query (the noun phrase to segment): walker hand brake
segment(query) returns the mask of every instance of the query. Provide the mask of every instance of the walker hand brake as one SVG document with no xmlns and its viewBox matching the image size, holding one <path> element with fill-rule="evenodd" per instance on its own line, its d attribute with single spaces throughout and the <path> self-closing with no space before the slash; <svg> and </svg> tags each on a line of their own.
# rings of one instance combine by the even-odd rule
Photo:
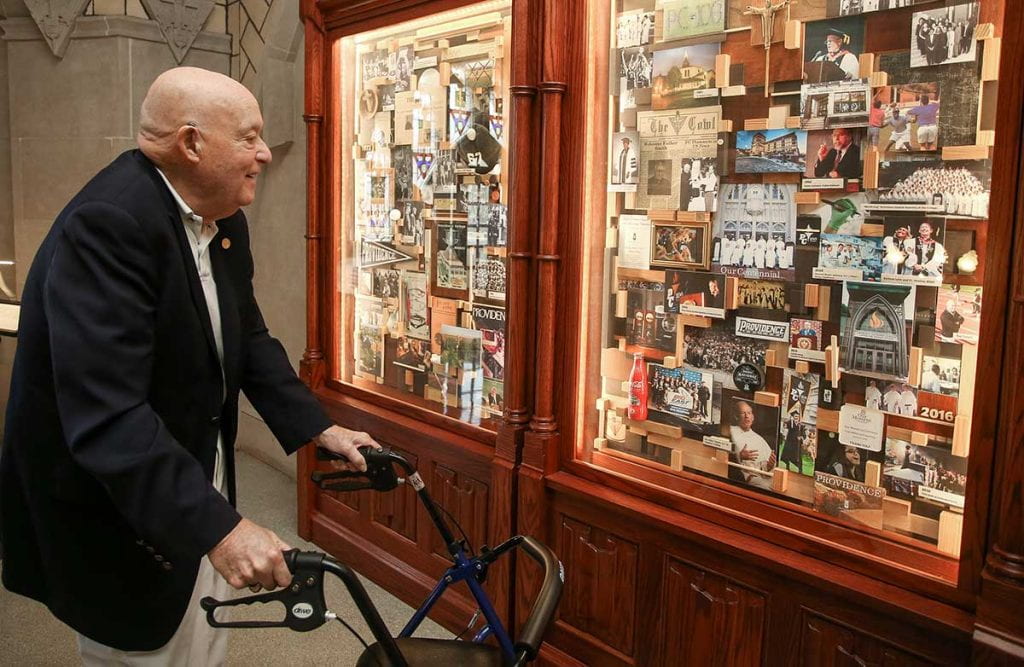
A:
<svg viewBox="0 0 1024 667">
<path fill-rule="evenodd" d="M 311 631 L 321 626 L 328 620 L 323 588 L 323 553 L 291 550 L 284 552 L 285 560 L 294 576 L 290 585 L 277 591 L 222 601 L 206 596 L 200 602 L 202 609 L 206 611 L 208 623 L 213 627 L 248 628 L 286 627 L 299 632 Z M 286 614 L 282 621 L 218 621 L 215 617 L 216 608 L 280 601 L 285 607 Z"/>
<path fill-rule="evenodd" d="M 381 491 L 390 491 L 398 486 L 399 481 L 393 466 L 397 459 L 389 448 L 364 446 L 359 449 L 367 464 L 366 472 L 352 471 L 340 471 L 330 472 L 317 470 L 312 472 L 311 479 L 319 488 L 330 491 L 354 491 L 366 489 Z M 322 460 L 346 460 L 342 456 L 317 447 L 317 459 Z M 332 483 L 326 483 L 330 480 L 351 480 Z"/>
</svg>

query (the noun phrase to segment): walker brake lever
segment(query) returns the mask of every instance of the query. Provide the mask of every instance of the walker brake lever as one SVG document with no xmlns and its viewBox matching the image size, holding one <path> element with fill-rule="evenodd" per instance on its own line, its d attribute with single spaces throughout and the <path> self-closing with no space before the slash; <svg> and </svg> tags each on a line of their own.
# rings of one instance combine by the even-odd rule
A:
<svg viewBox="0 0 1024 667">
<path fill-rule="evenodd" d="M 315 629 L 327 622 L 327 611 L 323 589 L 323 575 L 322 562 L 325 554 L 316 552 L 304 552 L 295 549 L 284 552 L 286 562 L 293 575 L 292 583 L 285 588 L 260 594 L 222 601 L 207 596 L 200 600 L 201 608 L 206 611 L 208 624 L 213 627 L 236 628 L 254 628 L 285 627 L 298 632 L 307 632 Z M 220 621 L 215 618 L 215 611 L 219 608 L 271 602 L 280 602 L 285 606 L 286 616 L 280 621 Z"/>
<path fill-rule="evenodd" d="M 396 458 L 388 447 L 359 447 L 368 467 L 365 472 L 353 471 L 326 471 L 316 470 L 311 473 L 311 480 L 321 489 L 332 491 L 354 491 L 368 489 L 379 491 L 389 491 L 398 487 L 399 482 L 393 466 Z M 343 457 L 318 447 L 316 454 L 318 460 L 345 460 Z M 336 479 L 359 479 L 364 481 L 346 481 L 330 484 L 325 482 Z"/>
</svg>

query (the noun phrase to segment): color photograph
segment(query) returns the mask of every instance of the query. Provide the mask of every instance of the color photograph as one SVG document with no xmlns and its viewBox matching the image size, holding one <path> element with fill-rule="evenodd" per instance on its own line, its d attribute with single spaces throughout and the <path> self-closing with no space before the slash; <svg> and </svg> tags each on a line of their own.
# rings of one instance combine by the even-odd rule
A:
<svg viewBox="0 0 1024 667">
<path fill-rule="evenodd" d="M 761 131 L 737 131 L 736 136 L 736 152 L 735 169 L 736 173 L 803 173 L 806 168 L 807 132 L 802 130 L 765 130 Z"/>
<path fill-rule="evenodd" d="M 651 254 L 650 265 L 679 268 L 708 269 L 710 239 L 709 230 L 710 224 L 706 223 L 684 223 L 652 224 Z"/>
<path fill-rule="evenodd" d="M 658 110 L 706 105 L 709 97 L 716 98 L 715 65 L 719 50 L 719 44 L 699 44 L 670 49 L 655 51 L 653 55 L 652 84 L 652 109 Z"/>
</svg>

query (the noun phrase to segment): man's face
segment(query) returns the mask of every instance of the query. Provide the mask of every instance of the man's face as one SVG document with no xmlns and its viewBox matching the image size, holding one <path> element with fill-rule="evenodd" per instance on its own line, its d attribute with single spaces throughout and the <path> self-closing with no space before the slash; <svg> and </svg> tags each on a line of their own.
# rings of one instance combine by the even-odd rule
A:
<svg viewBox="0 0 1024 667">
<path fill-rule="evenodd" d="M 199 164 L 200 175 L 209 195 L 216 203 L 217 217 L 225 217 L 252 203 L 255 197 L 257 176 L 272 159 L 271 151 L 262 138 L 263 120 L 255 99 L 249 98 L 241 101 L 228 113 L 218 116 L 206 126 L 198 128 L 204 144 L 203 160 Z"/>
<path fill-rule="evenodd" d="M 828 53 L 833 55 L 837 53 L 840 49 L 842 45 L 841 39 L 834 35 L 830 35 L 826 37 L 825 43 Z"/>
<path fill-rule="evenodd" d="M 931 225 L 928 223 L 922 223 L 918 229 L 918 234 L 921 238 L 928 239 L 932 236 L 933 231 Z"/>
<path fill-rule="evenodd" d="M 708 285 L 710 294 L 717 295 L 719 291 L 718 285 L 716 281 L 710 280 Z"/>
<path fill-rule="evenodd" d="M 834 146 L 837 150 L 843 150 L 849 146 L 851 142 L 850 134 L 845 129 L 835 129 L 832 134 L 832 138 Z"/>
<path fill-rule="evenodd" d="M 748 431 L 751 429 L 754 422 L 754 416 L 752 408 L 748 403 L 740 403 L 739 408 L 739 426 L 744 431 Z"/>
<path fill-rule="evenodd" d="M 662 181 L 665 177 L 665 168 L 662 164 L 655 165 L 655 178 Z"/>
<path fill-rule="evenodd" d="M 845 447 L 845 454 L 847 462 L 852 466 L 859 466 L 861 458 L 859 449 L 852 447 Z"/>
<path fill-rule="evenodd" d="M 624 150 L 628 150 L 630 146 L 630 140 L 626 138 L 622 138 L 622 149 Z"/>
</svg>

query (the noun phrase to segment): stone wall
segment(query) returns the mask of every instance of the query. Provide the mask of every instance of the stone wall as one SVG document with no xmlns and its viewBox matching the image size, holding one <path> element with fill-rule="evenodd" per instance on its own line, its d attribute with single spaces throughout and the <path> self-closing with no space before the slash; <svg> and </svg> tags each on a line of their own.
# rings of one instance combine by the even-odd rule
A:
<svg viewBox="0 0 1024 667">
<path fill-rule="evenodd" d="M 0 265 L 0 277 L 19 294 L 31 260 L 57 213 L 94 173 L 122 151 L 135 147 L 139 105 L 151 82 L 162 72 L 178 64 L 157 22 L 149 18 L 141 0 L 92 0 L 74 22 L 74 28 L 62 57 L 55 56 L 22 0 L 0 1 L 2 40 L 0 44 L 0 260 L 14 259 L 15 267 Z M 264 173 L 257 199 L 248 211 L 257 268 L 256 289 L 266 320 L 297 366 L 305 346 L 305 248 L 305 132 L 302 123 L 302 36 L 296 0 L 216 0 L 201 30 L 181 63 L 230 74 L 251 89 L 265 110 L 266 138 L 274 153 L 274 162 Z M 294 475 L 294 459 L 287 459 L 251 406 L 244 403 L 237 446 Z M 0 399 L 5 406 L 14 339 L 0 339 Z"/>
</svg>

